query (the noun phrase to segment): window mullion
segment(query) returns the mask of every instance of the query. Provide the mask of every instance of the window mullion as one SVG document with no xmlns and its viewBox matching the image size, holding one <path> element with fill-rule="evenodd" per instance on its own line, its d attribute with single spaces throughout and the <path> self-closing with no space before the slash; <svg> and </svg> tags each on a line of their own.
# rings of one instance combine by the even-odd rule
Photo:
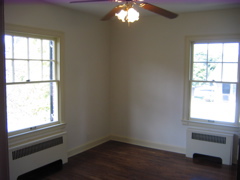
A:
<svg viewBox="0 0 240 180">
<path fill-rule="evenodd" d="M 15 50 L 14 45 L 14 36 L 12 36 L 12 64 L 11 62 L 12 66 L 12 79 L 14 83 L 15 81 L 15 71 L 14 60 L 15 62 L 14 55 L 14 48 Z"/>
<path fill-rule="evenodd" d="M 222 45 L 222 61 L 221 74 L 221 82 L 223 79 L 223 66 L 224 62 L 223 64 L 224 52 L 224 42 Z"/>
<path fill-rule="evenodd" d="M 41 39 L 41 80 L 43 80 L 43 39 Z"/>
<path fill-rule="evenodd" d="M 206 66 L 206 77 L 205 81 L 209 80 L 208 79 L 208 72 L 209 58 L 209 42 L 207 45 L 207 53 Z"/>
<path fill-rule="evenodd" d="M 31 81 L 30 72 L 30 56 L 29 52 L 30 54 L 29 45 L 29 38 L 27 38 L 27 55 L 28 69 L 28 80 L 26 81 Z"/>
</svg>

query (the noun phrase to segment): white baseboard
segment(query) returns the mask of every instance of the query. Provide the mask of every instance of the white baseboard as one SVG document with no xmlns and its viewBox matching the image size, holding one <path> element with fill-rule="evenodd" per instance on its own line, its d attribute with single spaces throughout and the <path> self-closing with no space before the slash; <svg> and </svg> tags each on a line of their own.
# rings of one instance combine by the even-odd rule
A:
<svg viewBox="0 0 240 180">
<path fill-rule="evenodd" d="M 108 136 L 101 138 L 87 143 L 85 144 L 72 149 L 68 150 L 68 157 L 71 157 L 78 154 L 90 149 L 94 147 L 104 143 L 110 140 L 111 140 L 110 137 L 111 136 Z"/>
<path fill-rule="evenodd" d="M 165 145 L 166 144 L 159 144 L 151 142 L 141 140 L 137 139 L 128 138 L 126 137 L 122 137 L 114 135 L 110 135 L 87 143 L 85 144 L 69 150 L 68 153 L 68 157 L 70 157 L 76 155 L 94 147 L 104 143 L 111 140 L 127 143 L 135 145 L 137 145 L 150 148 L 161 150 L 170 151 L 168 152 L 173 152 L 181 154 L 186 154 L 186 149 L 181 147 Z M 233 163 L 236 164 L 237 159 L 234 155 L 233 159 Z"/>
<path fill-rule="evenodd" d="M 186 149 L 184 148 L 179 147 L 175 146 L 171 146 L 162 144 L 159 144 L 151 142 L 141 140 L 137 139 L 135 139 L 124 137 L 116 136 L 112 135 L 110 139 L 113 140 L 121 142 L 129 143 L 130 144 L 137 145 L 150 148 L 161 150 L 170 151 L 168 152 L 173 152 L 181 154 L 185 154 L 186 153 Z"/>
<path fill-rule="evenodd" d="M 124 137 L 117 136 L 113 135 L 109 136 L 107 136 L 96 140 L 94 141 L 89 142 L 85 144 L 69 150 L 68 153 L 68 157 L 70 157 L 78 154 L 94 147 L 106 142 L 110 140 L 114 140 L 117 141 L 131 144 L 156 149 L 183 154 L 185 154 L 185 148 L 160 144 L 149 142 L 141 140 Z"/>
</svg>

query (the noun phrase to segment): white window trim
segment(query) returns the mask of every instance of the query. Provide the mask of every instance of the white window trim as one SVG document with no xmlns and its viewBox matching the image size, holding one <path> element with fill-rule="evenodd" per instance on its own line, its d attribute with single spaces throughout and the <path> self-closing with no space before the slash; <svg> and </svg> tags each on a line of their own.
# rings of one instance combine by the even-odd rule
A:
<svg viewBox="0 0 240 180">
<path fill-rule="evenodd" d="M 57 52 L 56 57 L 62 59 L 57 63 L 58 67 L 57 66 L 58 70 L 56 75 L 56 79 L 61 80 L 59 85 L 58 86 L 58 105 L 59 103 L 58 110 L 58 117 L 59 121 L 56 123 L 50 123 L 50 125 L 44 125 L 39 128 L 31 130 L 22 130 L 8 133 L 9 145 L 9 147 L 13 146 L 22 142 L 23 141 L 28 141 L 31 139 L 41 138 L 46 136 L 65 131 L 66 123 L 64 119 L 62 118 L 64 117 L 62 109 L 64 109 L 64 103 L 62 102 L 63 98 L 64 85 L 63 84 L 63 73 L 64 41 L 64 33 L 59 31 L 49 30 L 29 27 L 10 24 L 5 24 L 5 31 L 8 32 L 12 32 L 15 34 L 19 34 L 23 33 L 32 35 L 36 34 L 38 37 L 42 35 L 44 37 L 57 38 L 57 42 L 56 47 L 58 49 Z"/>
<path fill-rule="evenodd" d="M 203 128 L 207 128 L 220 130 L 224 130 L 234 132 L 239 132 L 240 128 L 240 126 L 239 122 L 236 122 L 232 124 L 228 124 L 219 122 L 208 122 L 193 120 L 190 119 L 190 108 L 189 110 L 190 104 L 190 91 L 191 93 L 189 79 L 191 68 L 191 64 L 190 60 L 191 56 L 191 46 L 192 42 L 214 42 L 224 42 L 235 41 L 233 42 L 239 41 L 240 43 L 240 34 L 234 34 L 232 35 L 215 35 L 191 36 L 187 36 L 185 39 L 185 65 L 184 86 L 184 90 L 183 109 L 183 113 L 182 124 L 184 125 Z M 236 113 L 240 114 L 240 106 L 239 108 L 240 100 L 239 93 L 240 85 L 238 81 L 237 85 L 237 95 L 236 95 L 238 100 L 236 104 L 237 108 L 236 107 L 237 111 Z M 240 58 L 239 60 L 239 66 L 240 64 Z M 240 78 L 239 76 L 238 80 L 239 82 Z M 240 71 L 240 66 L 239 69 Z"/>
</svg>

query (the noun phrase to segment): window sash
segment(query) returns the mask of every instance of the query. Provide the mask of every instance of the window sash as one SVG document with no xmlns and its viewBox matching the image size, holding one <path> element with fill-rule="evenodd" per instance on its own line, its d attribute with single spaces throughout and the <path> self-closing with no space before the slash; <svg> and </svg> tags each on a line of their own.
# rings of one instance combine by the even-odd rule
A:
<svg viewBox="0 0 240 180">
<path fill-rule="evenodd" d="M 236 108 L 237 101 L 236 97 L 237 91 L 237 84 L 235 83 L 224 83 L 200 82 L 203 84 L 199 86 L 197 86 L 193 84 L 197 82 L 192 82 L 191 85 L 190 111 L 190 119 L 196 120 L 200 120 L 210 122 L 236 123 L 235 122 L 237 117 L 236 116 L 237 109 Z M 199 84 L 199 82 L 196 83 Z"/>
<path fill-rule="evenodd" d="M 11 82 L 11 83 L 15 82 L 34 81 L 55 80 L 57 77 L 57 73 L 58 61 L 56 61 L 57 53 L 57 40 L 54 38 L 45 38 L 41 36 L 35 36 L 27 34 L 19 33 L 22 35 L 17 35 L 13 33 L 6 33 L 5 37 L 6 43 L 6 53 L 10 55 L 6 55 L 6 64 L 7 70 L 6 75 L 7 79 L 7 83 Z M 15 57 L 15 46 L 19 46 L 17 42 L 15 44 L 15 37 L 20 38 L 20 45 L 25 46 L 26 51 L 22 55 L 18 55 L 19 57 Z M 35 49 L 38 56 L 37 58 L 31 57 L 31 51 Z M 47 50 L 44 45 L 44 41 L 47 48 Z M 34 49 L 30 48 L 34 45 Z M 20 79 L 16 79 L 16 77 L 20 77 Z M 34 42 L 30 43 L 31 39 Z M 21 57 L 21 56 L 25 55 L 22 59 Z M 48 78 L 46 75 L 44 74 L 48 74 Z M 47 55 L 47 59 L 46 57 L 45 53 Z"/>
<path fill-rule="evenodd" d="M 191 53 L 190 60 L 191 63 L 190 68 L 191 70 L 189 75 L 190 79 L 190 81 L 206 81 L 223 82 L 238 82 L 239 72 L 238 72 L 240 68 L 239 67 L 239 56 L 240 43 L 233 41 L 235 42 L 228 41 L 230 42 L 225 41 L 221 42 L 210 42 L 202 43 L 204 42 L 199 42 L 193 41 L 195 42 L 191 42 L 191 46 L 190 49 Z M 228 43 L 234 44 L 238 44 L 238 58 L 234 57 L 233 60 L 234 61 L 226 61 L 225 56 L 225 50 Z M 195 48 L 193 47 L 196 45 L 207 45 L 207 49 L 205 51 L 206 55 L 205 60 L 198 60 L 194 61 L 195 57 L 193 56 L 195 55 L 194 52 Z M 212 61 L 211 58 L 209 50 L 209 46 L 213 44 L 215 45 L 217 44 L 222 46 L 220 57 L 220 61 L 218 60 Z M 205 80 L 194 78 L 194 65 L 198 65 L 206 65 L 201 69 L 205 68 L 205 71 L 201 74 L 205 74 Z M 214 79 L 214 77 L 212 77 L 210 81 L 209 78 L 211 70 L 212 67 L 209 68 L 210 64 L 218 65 L 221 65 L 217 67 L 218 70 L 220 66 L 220 73 L 218 72 L 220 74 L 219 77 L 221 78 Z M 226 78 L 227 66 L 229 66 L 230 65 L 238 65 L 236 66 L 235 67 L 236 72 L 235 70 L 236 79 L 229 81 L 229 78 Z M 231 74 L 233 70 L 233 67 L 231 67 Z M 229 72 L 230 68 L 229 70 L 228 68 L 228 74 Z M 216 68 L 216 67 L 217 66 L 213 67 Z"/>
<path fill-rule="evenodd" d="M 58 122 L 58 108 L 57 103 L 58 105 L 57 82 L 48 82 L 42 83 L 37 82 L 35 83 L 21 84 L 17 84 L 7 85 L 7 101 L 8 123 L 8 131 L 10 132 L 17 131 L 23 129 L 32 129 L 33 127 L 37 127 L 54 122 Z"/>
</svg>

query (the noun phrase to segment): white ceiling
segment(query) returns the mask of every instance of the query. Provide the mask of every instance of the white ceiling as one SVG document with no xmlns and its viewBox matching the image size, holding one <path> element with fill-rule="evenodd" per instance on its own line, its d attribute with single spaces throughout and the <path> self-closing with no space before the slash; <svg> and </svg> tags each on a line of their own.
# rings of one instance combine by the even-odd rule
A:
<svg viewBox="0 0 240 180">
<path fill-rule="evenodd" d="M 176 13 L 180 13 L 191 12 L 200 11 L 213 10 L 220 9 L 235 8 L 240 7 L 240 0 L 144 0 L 144 2 L 150 3 L 157 6 Z M 70 2 L 75 0 L 42 0 L 48 2 L 73 9 L 99 16 L 100 17 L 104 16 L 107 13 L 116 6 L 120 4 L 119 3 L 113 2 L 96 2 L 74 3 L 70 3 Z M 153 15 L 155 14 L 151 12 L 135 6 L 136 9 L 140 12 L 141 16 Z"/>
</svg>

